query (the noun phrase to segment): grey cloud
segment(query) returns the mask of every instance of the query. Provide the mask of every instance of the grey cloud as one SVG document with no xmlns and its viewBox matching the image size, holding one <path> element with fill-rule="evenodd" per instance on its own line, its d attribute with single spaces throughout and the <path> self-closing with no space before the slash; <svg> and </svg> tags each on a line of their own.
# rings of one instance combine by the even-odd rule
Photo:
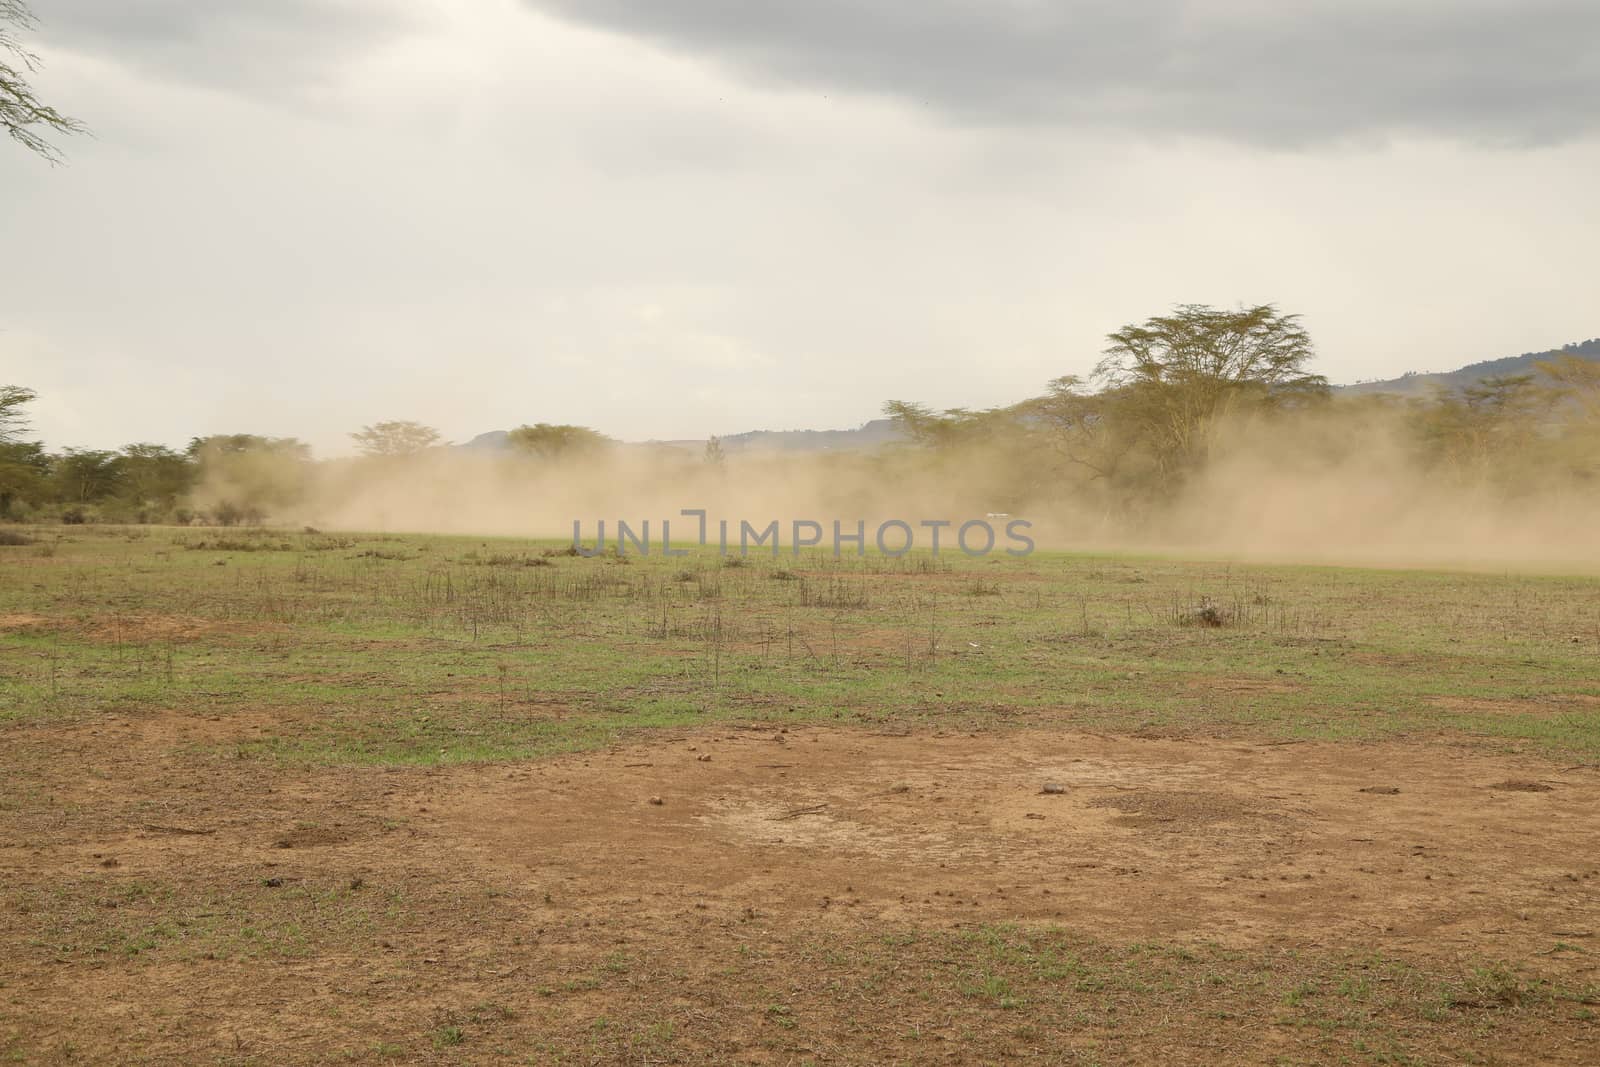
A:
<svg viewBox="0 0 1600 1067">
<path fill-rule="evenodd" d="M 1029 0 L 809 0 L 772 4 L 729 0 L 524 0 L 537 10 L 719 61 L 755 81 L 889 95 L 956 121 L 983 124 L 1055 124 L 1161 134 L 1197 134 L 1257 144 L 1299 146 L 1330 140 L 1418 135 L 1507 144 L 1551 143 L 1580 138 L 1600 128 L 1600 4 L 1590 0 Z"/>
</svg>

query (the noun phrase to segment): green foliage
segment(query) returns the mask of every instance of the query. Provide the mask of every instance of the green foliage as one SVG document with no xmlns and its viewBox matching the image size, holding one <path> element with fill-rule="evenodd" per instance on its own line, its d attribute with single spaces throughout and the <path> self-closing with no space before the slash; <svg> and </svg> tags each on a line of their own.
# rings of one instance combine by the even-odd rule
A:
<svg viewBox="0 0 1600 1067">
<path fill-rule="evenodd" d="M 819 479 L 830 486 L 935 485 L 939 507 L 981 513 L 1073 510 L 1086 527 L 1121 530 L 1155 529 L 1206 492 L 1225 491 L 1239 469 L 1315 480 L 1341 466 L 1366 470 L 1375 461 L 1401 464 L 1406 475 L 1499 498 L 1588 491 L 1600 482 L 1600 363 L 1572 345 L 1544 361 L 1517 364 L 1534 372 L 1480 377 L 1452 391 L 1401 396 L 1352 390 L 1331 395 L 1325 378 L 1308 370 L 1314 346 L 1297 318 L 1265 305 L 1228 311 L 1183 304 L 1172 312 L 1114 332 L 1092 377 L 1063 376 L 1050 381 L 1044 394 L 1001 409 L 936 409 L 900 399 L 883 408 L 907 445 L 816 457 Z M 295 439 L 233 433 L 193 438 L 182 454 L 158 444 L 136 443 L 117 451 L 67 449 L 54 456 L 22 440 L 34 392 L 19 385 L 0 387 L 0 518 L 25 519 L 71 515 L 74 522 L 198 520 L 228 525 L 260 523 L 305 501 L 313 476 L 309 446 Z M 583 425 L 536 423 L 509 432 L 512 449 L 546 463 L 591 462 L 604 457 L 615 442 Z M 415 422 L 386 420 L 351 435 L 369 457 L 401 461 L 439 444 L 438 431 Z M 721 470 L 733 466 L 719 438 L 706 442 L 702 464 Z M 846 488 L 840 494 L 847 507 L 871 508 L 870 493 L 853 504 Z"/>
<path fill-rule="evenodd" d="M 1094 482 L 1102 482 L 1109 486 L 1124 485 L 1129 459 L 1137 440 L 1137 428 L 1123 417 L 1119 407 L 1124 396 L 1115 392 L 1095 394 L 1086 391 L 1084 382 L 1076 376 L 1066 376 L 1050 381 L 1047 395 L 1018 405 L 1019 412 L 1038 428 L 1044 452 L 1065 462 L 1072 471 Z"/>
<path fill-rule="evenodd" d="M 550 460 L 572 458 L 601 452 L 613 443 L 610 438 L 586 427 L 560 424 L 539 423 L 521 426 L 509 432 L 508 440 L 512 447 L 527 454 Z"/>
<path fill-rule="evenodd" d="M 36 18 L 24 0 L 0 0 L 0 128 L 16 142 L 52 162 L 58 162 L 62 157 L 48 139 L 48 134 L 69 134 L 83 132 L 82 124 L 40 101 L 28 83 L 27 76 L 38 69 L 37 57 L 22 45 L 15 33 L 34 29 Z"/>
<path fill-rule="evenodd" d="M 1076 375 L 1050 381 L 1047 393 L 1009 408 L 980 411 L 959 408 L 936 412 L 916 403 L 892 400 L 884 409 L 904 436 L 917 446 L 935 453 L 984 450 L 992 459 L 1036 473 L 1011 488 L 1032 498 L 1075 488 L 1124 498 L 1172 493 L 1208 460 L 1219 425 L 1228 415 L 1292 410 L 1328 395 L 1327 380 L 1304 369 L 1314 353 L 1311 340 L 1296 318 L 1264 305 L 1231 312 L 1184 304 L 1171 313 L 1113 332 L 1094 376 L 1098 391 Z"/>
<path fill-rule="evenodd" d="M 1152 317 L 1142 324 L 1126 326 L 1112 334 L 1094 375 L 1109 391 L 1108 415 L 1129 427 L 1135 438 L 1134 446 L 1146 450 L 1161 487 L 1168 487 L 1207 460 L 1220 418 L 1243 411 L 1290 407 L 1327 396 L 1328 380 L 1305 369 L 1315 352 L 1310 337 L 1294 315 L 1284 315 L 1268 304 L 1228 312 L 1198 305 L 1180 305 L 1171 315 Z"/>
<path fill-rule="evenodd" d="M 169 513 L 174 511 L 193 486 L 198 472 L 194 463 L 186 456 L 162 445 L 140 443 L 124 446 L 119 464 L 119 494 L 123 500 L 142 513 Z"/>
<path fill-rule="evenodd" d="M 1570 405 L 1580 415 L 1589 419 L 1600 419 L 1600 360 L 1586 359 L 1570 354 L 1560 354 L 1555 359 L 1538 363 L 1535 368 L 1543 377 L 1544 387 L 1556 403 Z"/>
<path fill-rule="evenodd" d="M 38 504 L 48 495 L 47 490 L 50 462 L 40 443 L 2 443 L 0 447 L 0 518 L 12 517 L 16 505 L 23 502 Z"/>
<path fill-rule="evenodd" d="M 252 434 L 227 434 L 192 438 L 185 452 L 193 459 L 203 460 L 209 457 L 240 455 L 269 455 L 287 459 L 304 461 L 310 459 L 310 447 L 294 438 L 276 438 Z"/>
<path fill-rule="evenodd" d="M 88 506 L 109 504 L 112 517 L 147 520 L 172 514 L 194 482 L 195 464 L 189 457 L 157 444 L 137 443 L 118 451 L 68 449 L 56 456 L 46 454 L 42 445 L 18 440 L 29 427 L 25 407 L 35 399 L 34 391 L 18 386 L 0 386 L 0 517 L 17 517 L 23 505 L 38 507 L 48 504 L 67 505 L 62 514 L 68 522 L 85 522 L 92 516 Z"/>
<path fill-rule="evenodd" d="M 994 428 L 997 421 L 1005 417 L 1005 412 L 993 411 L 976 412 L 960 407 L 936 413 L 924 405 L 902 401 L 888 401 L 882 409 L 903 435 L 917 445 L 938 450 L 947 450 L 979 444 Z"/>
<path fill-rule="evenodd" d="M 400 457 L 411 456 L 436 446 L 443 442 L 439 430 L 413 421 L 398 420 L 380 422 L 366 426 L 362 430 L 349 434 L 364 455 L 382 457 Z"/>
<path fill-rule="evenodd" d="M 121 472 L 118 454 L 112 451 L 68 449 L 53 462 L 52 475 L 56 485 L 58 499 L 71 504 L 93 503 L 110 497 L 116 490 Z"/>
<path fill-rule="evenodd" d="M 12 444 L 30 427 L 24 408 L 36 398 L 36 393 L 28 388 L 12 385 L 0 386 L 0 444 Z"/>
<path fill-rule="evenodd" d="M 1408 398 L 1368 393 L 1333 396 L 1325 378 L 1308 370 L 1315 346 L 1297 318 L 1265 305 L 1229 311 L 1185 304 L 1172 312 L 1113 332 L 1091 380 L 1068 375 L 1051 381 L 1045 394 L 1004 409 L 934 411 L 920 404 L 892 400 L 884 410 L 925 462 L 981 480 L 996 501 L 1023 500 L 1010 509 L 1070 501 L 1104 514 L 1138 517 L 1176 499 L 1210 466 L 1253 449 L 1290 457 L 1312 473 L 1318 457 L 1330 464 L 1380 432 L 1400 446 L 1398 456 L 1421 473 L 1461 487 L 1525 494 L 1600 482 L 1600 363 L 1566 351 L 1534 366 L 1538 373 L 1483 377 L 1455 390 Z"/>
</svg>

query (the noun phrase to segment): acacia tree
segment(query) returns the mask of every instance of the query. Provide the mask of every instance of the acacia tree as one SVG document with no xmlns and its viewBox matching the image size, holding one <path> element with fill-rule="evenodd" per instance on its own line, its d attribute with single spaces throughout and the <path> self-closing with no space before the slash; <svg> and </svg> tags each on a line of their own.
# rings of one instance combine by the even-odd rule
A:
<svg viewBox="0 0 1600 1067">
<path fill-rule="evenodd" d="M 381 422 L 366 426 L 360 431 L 349 434 L 366 456 L 395 457 L 410 456 L 440 444 L 442 440 L 439 430 L 413 421 L 398 420 Z"/>
<path fill-rule="evenodd" d="M 1440 395 L 1422 411 L 1422 430 L 1435 459 L 1460 476 L 1470 479 L 1515 478 L 1517 469 L 1531 459 L 1532 447 L 1540 437 L 1540 425 L 1556 398 L 1552 393 L 1539 387 L 1533 374 L 1488 376 L 1455 392 Z"/>
<path fill-rule="evenodd" d="M 0 386 L 0 519 L 9 516 L 14 502 L 20 498 L 36 496 L 42 488 L 49 469 L 49 463 L 40 444 L 23 442 L 19 439 L 30 427 L 24 408 L 36 397 L 33 391 L 19 386 Z"/>
<path fill-rule="evenodd" d="M 1064 376 L 1050 381 L 1046 395 L 1025 401 L 1016 408 L 1020 415 L 1036 426 L 1050 449 L 1089 481 L 1114 485 L 1120 483 L 1125 461 L 1134 443 L 1126 425 L 1116 415 L 1116 397 L 1114 393 L 1095 393 L 1087 390 L 1085 382 L 1077 376 Z"/>
<path fill-rule="evenodd" d="M 38 500 L 47 495 L 47 480 L 52 464 L 40 443 L 0 443 L 0 520 L 11 517 L 14 503 L 20 500 Z"/>
<path fill-rule="evenodd" d="M 1536 369 L 1543 377 L 1546 389 L 1555 403 L 1572 405 L 1577 415 L 1592 420 L 1600 420 L 1600 360 L 1586 359 L 1576 355 L 1562 354 L 1553 360 L 1536 363 Z"/>
<path fill-rule="evenodd" d="M 884 403 L 883 412 L 909 441 L 919 446 L 948 451 L 981 443 L 994 432 L 997 423 L 1010 414 L 1005 410 L 974 411 L 963 408 L 954 408 L 937 412 L 920 403 L 894 400 Z"/>
<path fill-rule="evenodd" d="M 1299 316 L 1280 314 L 1271 304 L 1226 311 L 1199 305 L 1180 305 L 1172 313 L 1114 331 L 1094 373 L 1116 409 L 1106 415 L 1134 427 L 1139 442 L 1150 450 L 1157 479 L 1164 486 L 1205 460 L 1219 418 L 1234 410 L 1279 408 L 1328 396 L 1327 378 L 1305 370 L 1315 351 L 1310 336 L 1299 324 Z"/>
<path fill-rule="evenodd" d="M 91 503 L 110 497 L 118 489 L 122 472 L 120 458 L 116 452 L 107 450 L 82 450 L 69 448 L 54 461 L 54 472 L 59 497 L 69 504 L 84 504 Z"/>
<path fill-rule="evenodd" d="M 507 441 L 514 449 L 546 459 L 559 459 L 597 452 L 611 444 L 611 439 L 590 428 L 573 425 L 538 423 L 521 426 L 509 432 Z"/>
<path fill-rule="evenodd" d="M 24 387 L 12 385 L 0 386 L 0 445 L 15 443 L 20 436 L 27 431 L 30 425 L 25 409 L 26 405 L 36 399 L 36 393 Z"/>
<path fill-rule="evenodd" d="M 38 58 L 21 44 L 17 33 L 34 29 L 37 20 L 24 0 L 0 0 L 0 127 L 16 142 L 52 162 L 60 162 L 61 155 L 48 139 L 49 134 L 70 134 L 83 132 L 82 124 L 40 101 L 27 81 L 27 77 L 39 69 Z"/>
<path fill-rule="evenodd" d="M 170 511 L 193 485 L 197 469 L 196 464 L 187 456 L 162 445 L 149 443 L 136 443 L 123 447 L 120 465 L 120 488 L 132 505 L 139 508 L 153 507 Z"/>
</svg>

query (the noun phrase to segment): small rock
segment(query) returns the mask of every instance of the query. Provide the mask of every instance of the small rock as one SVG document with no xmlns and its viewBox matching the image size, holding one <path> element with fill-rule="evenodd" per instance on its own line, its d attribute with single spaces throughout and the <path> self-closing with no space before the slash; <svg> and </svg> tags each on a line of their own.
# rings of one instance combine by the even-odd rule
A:
<svg viewBox="0 0 1600 1067">
<path fill-rule="evenodd" d="M 659 796 L 651 796 L 648 801 L 650 805 L 657 806 L 662 806 L 664 803 L 663 799 Z"/>
<path fill-rule="evenodd" d="M 1041 793 L 1053 795 L 1065 794 L 1067 790 L 1065 786 L 1061 784 L 1053 782 L 1047 782 L 1042 785 Z"/>
<path fill-rule="evenodd" d="M 712 756 L 708 753 L 697 756 L 697 761 L 702 762 L 707 762 L 711 761 Z"/>
</svg>

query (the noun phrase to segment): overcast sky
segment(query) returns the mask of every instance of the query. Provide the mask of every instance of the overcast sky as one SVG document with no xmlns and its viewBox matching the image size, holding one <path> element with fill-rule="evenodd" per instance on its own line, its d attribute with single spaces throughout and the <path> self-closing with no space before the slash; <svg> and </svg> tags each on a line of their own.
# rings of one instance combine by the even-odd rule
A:
<svg viewBox="0 0 1600 1067">
<path fill-rule="evenodd" d="M 456 440 L 530 421 L 578 422 L 629 440 L 861 423 L 892 398 L 971 407 L 1014 402 L 1094 363 L 1106 332 L 1179 303 L 1273 303 L 1302 315 L 1335 382 L 1452 366 L 1600 335 L 1600 3 L 1589 0 L 197 0 L 36 0 L 40 95 L 89 124 L 95 136 L 62 142 L 70 164 L 54 168 L 0 141 L 0 381 L 37 389 L 35 428 L 50 446 L 107 447 L 230 431 L 302 436 L 326 455 L 349 451 L 345 432 L 381 418 L 417 418 Z"/>
</svg>

